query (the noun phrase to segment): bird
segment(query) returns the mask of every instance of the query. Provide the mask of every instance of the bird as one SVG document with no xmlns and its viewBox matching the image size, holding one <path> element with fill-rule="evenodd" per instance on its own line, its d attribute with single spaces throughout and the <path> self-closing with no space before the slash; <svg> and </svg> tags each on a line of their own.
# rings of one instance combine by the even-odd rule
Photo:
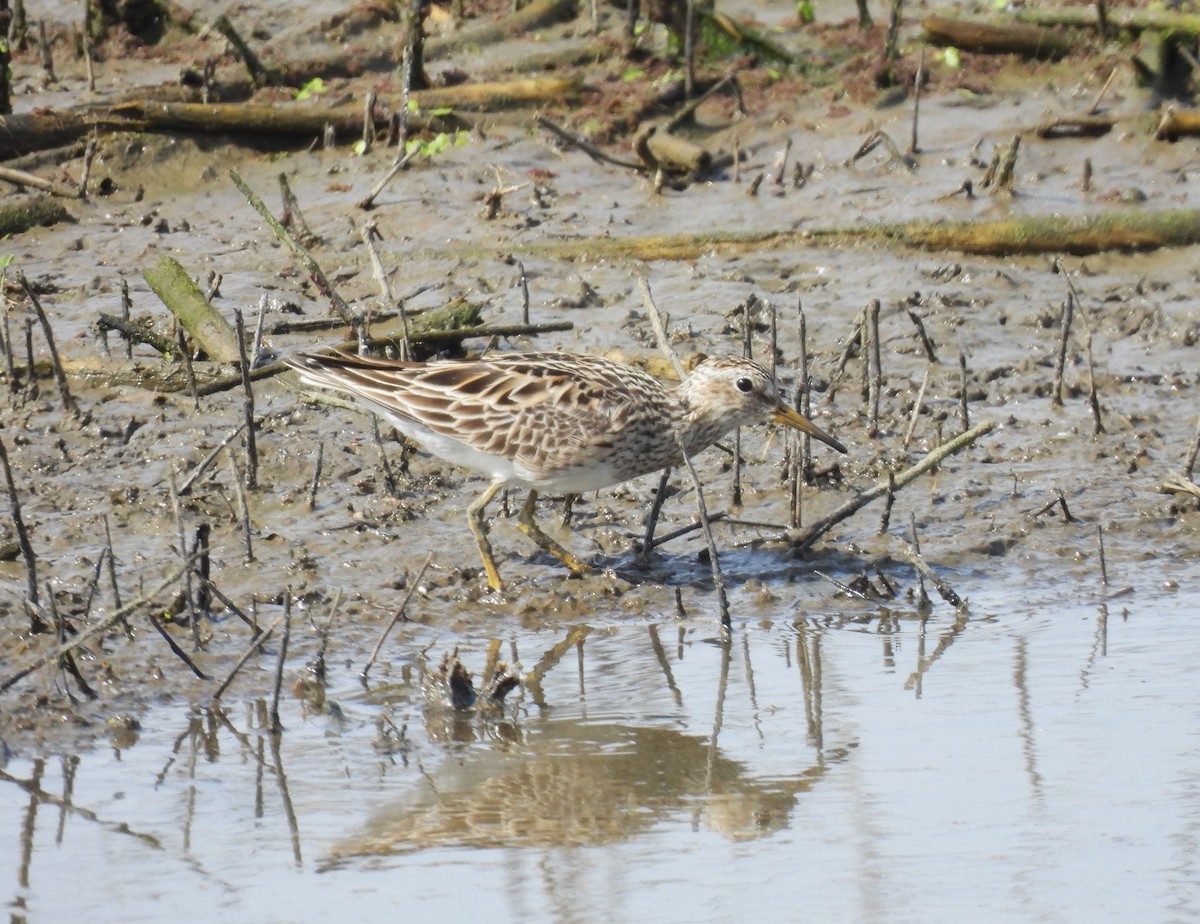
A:
<svg viewBox="0 0 1200 924">
<path fill-rule="evenodd" d="M 793 427 L 845 454 L 847 447 L 783 402 L 770 372 L 754 361 L 738 357 L 705 358 L 679 384 L 668 384 L 634 366 L 589 354 L 551 351 L 503 353 L 476 359 L 407 362 L 328 351 L 294 353 L 284 358 L 306 385 L 343 393 L 392 424 L 435 456 L 490 477 L 490 485 L 467 507 L 468 524 L 480 552 L 488 585 L 494 592 L 504 589 L 488 536 L 485 508 L 503 488 L 524 487 L 529 492 L 516 522 L 523 533 L 577 574 L 593 570 L 537 526 L 534 509 L 539 494 L 579 494 L 607 487 L 675 465 L 711 445 L 738 426 L 773 422 Z"/>
</svg>

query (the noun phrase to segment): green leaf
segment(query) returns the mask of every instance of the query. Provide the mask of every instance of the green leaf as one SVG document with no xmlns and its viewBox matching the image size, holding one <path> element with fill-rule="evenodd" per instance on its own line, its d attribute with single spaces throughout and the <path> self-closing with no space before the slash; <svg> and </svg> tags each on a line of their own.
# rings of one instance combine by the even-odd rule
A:
<svg viewBox="0 0 1200 924">
<path fill-rule="evenodd" d="M 325 92 L 327 88 L 325 83 L 322 78 L 316 77 L 304 84 L 296 95 L 296 100 L 306 100 Z"/>
<path fill-rule="evenodd" d="M 810 0 L 800 0 L 796 6 L 796 11 L 799 21 L 804 24 L 810 24 L 815 22 L 815 10 L 813 4 Z M 1008 0 L 1001 0 L 1007 4 Z"/>
<path fill-rule="evenodd" d="M 961 55 L 957 48 L 953 47 L 948 47 L 943 50 L 942 55 L 943 60 L 946 65 L 951 68 L 956 69 L 961 66 Z"/>
</svg>

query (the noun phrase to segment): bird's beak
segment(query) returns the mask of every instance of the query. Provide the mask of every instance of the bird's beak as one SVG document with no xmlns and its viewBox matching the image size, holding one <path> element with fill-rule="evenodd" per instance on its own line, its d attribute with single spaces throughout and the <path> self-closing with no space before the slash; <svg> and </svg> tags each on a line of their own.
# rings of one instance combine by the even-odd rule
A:
<svg viewBox="0 0 1200 924">
<path fill-rule="evenodd" d="M 810 435 L 840 452 L 844 453 L 848 452 L 845 446 L 787 405 L 779 404 L 773 413 L 773 419 L 776 423 L 790 426 Z"/>
</svg>

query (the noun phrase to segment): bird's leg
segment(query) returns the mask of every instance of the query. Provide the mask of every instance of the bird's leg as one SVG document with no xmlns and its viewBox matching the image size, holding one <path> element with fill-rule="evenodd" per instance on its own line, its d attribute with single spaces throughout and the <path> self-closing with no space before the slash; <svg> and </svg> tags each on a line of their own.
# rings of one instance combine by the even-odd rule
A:
<svg viewBox="0 0 1200 924">
<path fill-rule="evenodd" d="M 468 506 L 467 513 L 468 523 L 479 549 L 489 587 L 496 591 L 503 590 L 503 585 L 493 555 L 484 514 L 487 505 L 503 487 L 503 482 L 493 481 L 483 493 Z"/>
<path fill-rule="evenodd" d="M 530 489 L 525 503 L 518 517 L 518 527 L 538 546 L 556 557 L 576 574 L 580 574 L 593 570 L 590 566 L 581 561 L 569 551 L 541 530 L 535 520 L 535 506 L 538 495 L 535 490 Z"/>
</svg>

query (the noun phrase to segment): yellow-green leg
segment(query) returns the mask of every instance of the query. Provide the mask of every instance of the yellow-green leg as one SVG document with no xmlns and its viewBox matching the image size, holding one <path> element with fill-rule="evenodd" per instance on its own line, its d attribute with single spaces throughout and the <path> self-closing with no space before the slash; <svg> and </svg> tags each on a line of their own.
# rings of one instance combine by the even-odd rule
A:
<svg viewBox="0 0 1200 924">
<path fill-rule="evenodd" d="M 503 482 L 494 481 L 488 487 L 467 509 L 468 524 L 479 548 L 489 587 L 493 590 L 499 591 L 504 587 L 494 560 L 484 515 L 486 506 L 503 487 Z"/>
<path fill-rule="evenodd" d="M 555 556 L 577 575 L 592 570 L 590 566 L 581 561 L 569 551 L 542 531 L 535 521 L 535 506 L 538 495 L 535 490 L 530 489 L 525 503 L 518 517 L 518 525 L 522 532 L 541 548 Z"/>
</svg>

